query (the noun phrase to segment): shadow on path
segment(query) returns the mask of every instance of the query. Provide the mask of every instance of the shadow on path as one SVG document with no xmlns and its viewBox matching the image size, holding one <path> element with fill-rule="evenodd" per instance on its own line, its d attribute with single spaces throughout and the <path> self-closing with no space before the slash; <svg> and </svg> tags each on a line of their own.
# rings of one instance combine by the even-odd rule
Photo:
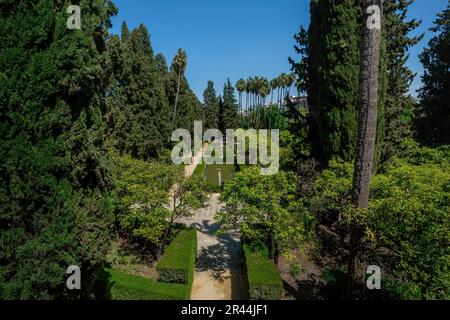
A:
<svg viewBox="0 0 450 320">
<path fill-rule="evenodd" d="M 191 226 L 197 228 L 199 236 L 203 238 L 203 246 L 200 247 L 197 259 L 196 272 L 204 272 L 209 271 L 214 280 L 223 283 L 226 279 L 230 279 L 231 285 L 231 299 L 236 300 L 248 299 L 248 283 L 245 271 L 245 264 L 243 263 L 241 247 L 239 237 L 239 233 L 237 230 L 218 235 L 217 232 L 220 228 L 219 223 L 212 223 L 208 220 L 204 220 L 200 223 L 192 223 Z"/>
</svg>

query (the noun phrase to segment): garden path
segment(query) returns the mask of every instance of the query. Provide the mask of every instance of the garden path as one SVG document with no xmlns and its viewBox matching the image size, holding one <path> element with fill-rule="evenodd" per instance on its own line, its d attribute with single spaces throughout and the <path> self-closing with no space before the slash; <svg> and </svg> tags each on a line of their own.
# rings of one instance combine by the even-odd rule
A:
<svg viewBox="0 0 450 320">
<path fill-rule="evenodd" d="M 238 230 L 231 231 L 221 235 L 216 234 L 219 228 L 219 226 L 215 219 L 215 215 L 223 205 L 219 200 L 220 194 L 215 193 L 210 195 L 207 207 L 198 210 L 194 216 L 180 219 L 180 222 L 190 226 L 196 227 L 198 231 L 198 249 L 197 262 L 195 271 L 191 296 L 191 300 L 235 300 L 248 299 L 248 292 L 246 275 L 244 271 L 244 264 L 241 256 L 240 234 Z"/>
</svg>

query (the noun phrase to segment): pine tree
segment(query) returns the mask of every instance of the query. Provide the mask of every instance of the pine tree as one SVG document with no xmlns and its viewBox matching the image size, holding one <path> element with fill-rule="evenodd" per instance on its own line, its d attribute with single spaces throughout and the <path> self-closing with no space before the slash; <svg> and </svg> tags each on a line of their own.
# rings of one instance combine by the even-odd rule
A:
<svg viewBox="0 0 450 320">
<path fill-rule="evenodd" d="M 95 0 L 82 4 L 82 30 L 69 30 L 66 26 L 68 1 L 37 1 L 26 0 L 0 2 L 0 69 L 2 73 L 0 84 L 1 109 L 0 126 L 0 299 L 22 299 L 85 298 L 89 296 L 96 273 L 104 262 L 109 246 L 111 212 L 109 208 L 108 191 L 111 185 L 108 161 L 104 144 L 105 127 L 102 116 L 105 109 L 104 93 L 108 84 L 107 57 L 105 50 L 105 37 L 111 25 L 110 18 L 117 11 L 110 1 Z M 69 292 L 65 287 L 66 270 L 71 265 L 78 265 L 82 271 L 82 290 Z"/>
<path fill-rule="evenodd" d="M 203 111 L 205 118 L 205 122 L 204 129 L 214 129 L 218 128 L 219 116 L 219 100 L 217 96 L 214 88 L 214 84 L 212 81 L 208 81 L 207 89 L 205 89 L 203 97 L 204 97 Z"/>
<path fill-rule="evenodd" d="M 431 144 L 450 144 L 450 103 L 449 99 L 450 85 L 450 4 L 448 4 L 445 10 L 439 14 L 435 22 L 435 27 L 431 30 L 437 34 L 429 42 L 428 46 L 423 52 L 420 57 L 425 69 L 424 75 L 422 77 L 423 86 L 419 92 L 420 103 L 418 119 L 419 134 L 419 138 Z"/>
</svg>

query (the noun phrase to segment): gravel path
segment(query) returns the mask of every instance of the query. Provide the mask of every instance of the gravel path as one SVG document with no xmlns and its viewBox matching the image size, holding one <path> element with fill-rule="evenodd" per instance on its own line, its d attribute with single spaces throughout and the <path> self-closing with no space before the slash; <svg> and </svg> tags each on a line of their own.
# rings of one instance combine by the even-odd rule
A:
<svg viewBox="0 0 450 320">
<path fill-rule="evenodd" d="M 230 232 L 224 235 L 218 236 L 214 233 L 219 229 L 219 225 L 215 222 L 215 214 L 223 206 L 219 202 L 219 194 L 211 194 L 206 208 L 200 210 L 192 217 L 182 219 L 178 222 L 184 223 L 189 226 L 195 226 L 198 231 L 198 250 L 197 263 L 195 272 L 191 297 L 192 300 L 235 300 L 248 299 L 248 292 L 246 276 L 243 271 L 243 262 L 241 256 L 240 236 L 238 231 Z"/>
</svg>

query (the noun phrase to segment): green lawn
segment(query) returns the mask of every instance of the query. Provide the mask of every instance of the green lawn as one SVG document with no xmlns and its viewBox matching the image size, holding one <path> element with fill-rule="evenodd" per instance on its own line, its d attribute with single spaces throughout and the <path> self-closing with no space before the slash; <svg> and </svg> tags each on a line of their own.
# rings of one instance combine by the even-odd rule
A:
<svg viewBox="0 0 450 320">
<path fill-rule="evenodd" d="M 234 165 L 224 164 L 215 164 L 211 165 L 206 165 L 205 171 L 204 172 L 204 176 L 206 179 L 208 184 L 215 186 L 219 186 L 218 178 L 218 174 L 217 170 L 221 168 L 222 176 L 222 183 L 225 183 L 229 181 L 234 177 L 235 173 L 235 167 Z"/>
</svg>

